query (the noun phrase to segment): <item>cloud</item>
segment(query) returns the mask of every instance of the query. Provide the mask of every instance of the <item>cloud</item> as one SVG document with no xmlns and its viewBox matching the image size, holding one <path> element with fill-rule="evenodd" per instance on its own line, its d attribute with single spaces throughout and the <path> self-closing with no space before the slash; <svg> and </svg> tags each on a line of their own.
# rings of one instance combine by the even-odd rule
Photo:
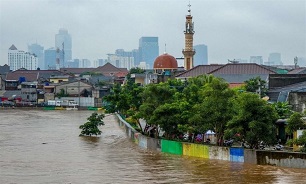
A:
<svg viewBox="0 0 306 184">
<path fill-rule="evenodd" d="M 93 59 L 106 58 L 106 53 L 114 53 L 115 49 L 122 48 L 126 50 L 137 49 L 139 38 L 143 36 L 159 36 L 160 53 L 164 52 L 164 44 L 167 43 L 167 52 L 177 57 L 181 57 L 184 44 L 184 24 L 188 1 L 154 0 L 141 1 L 137 0 L 105 0 L 101 1 L 95 0 L 9 0 L 0 0 L 0 65 L 7 63 L 7 52 L 12 43 L 19 49 L 27 51 L 27 45 L 36 42 L 47 48 L 54 47 L 54 37 L 60 28 L 66 28 L 72 36 L 73 57 Z M 214 63 L 224 63 L 229 59 L 248 58 L 252 55 L 262 55 L 266 61 L 269 52 L 278 52 L 282 53 L 283 60 L 291 64 L 294 56 L 306 57 L 306 2 L 301 0 L 290 1 L 286 0 L 271 0 L 235 1 L 193 0 L 191 10 L 195 26 L 194 44 L 206 44 L 208 48 L 209 62 Z"/>
</svg>

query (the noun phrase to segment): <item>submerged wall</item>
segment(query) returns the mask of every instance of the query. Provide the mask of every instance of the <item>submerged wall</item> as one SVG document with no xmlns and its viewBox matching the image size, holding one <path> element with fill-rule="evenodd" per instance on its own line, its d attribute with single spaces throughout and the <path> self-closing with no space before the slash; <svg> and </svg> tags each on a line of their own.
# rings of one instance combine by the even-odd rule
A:
<svg viewBox="0 0 306 184">
<path fill-rule="evenodd" d="M 157 139 L 146 136 L 138 132 L 125 121 L 117 114 L 119 126 L 123 128 L 130 139 L 136 143 L 140 147 L 144 149 L 148 149 L 161 152 L 187 156 L 198 157 L 210 159 L 224 160 L 234 162 L 242 162 L 254 164 L 267 165 L 272 165 L 285 167 L 300 168 L 306 168 L 306 154 L 302 153 L 275 151 L 253 150 L 248 149 L 244 149 L 240 147 L 224 147 L 209 145 L 199 144 L 184 142 L 180 142 L 169 140 L 161 139 Z"/>
</svg>

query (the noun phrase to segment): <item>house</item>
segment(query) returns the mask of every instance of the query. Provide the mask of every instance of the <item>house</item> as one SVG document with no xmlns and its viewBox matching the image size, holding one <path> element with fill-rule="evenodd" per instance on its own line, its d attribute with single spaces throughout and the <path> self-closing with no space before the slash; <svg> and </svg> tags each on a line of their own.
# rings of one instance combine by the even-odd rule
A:
<svg viewBox="0 0 306 184">
<path fill-rule="evenodd" d="M 269 89 L 267 95 L 268 95 L 270 99 L 268 100 L 271 102 L 287 102 L 291 105 L 293 110 L 299 112 L 304 112 L 306 104 L 306 74 L 273 74 L 269 76 Z"/>
<path fill-rule="evenodd" d="M 229 83 L 230 87 L 239 86 L 243 85 L 245 81 L 246 81 L 252 78 L 259 77 L 263 80 L 268 81 L 268 78 L 270 74 L 276 74 L 276 72 L 265 67 L 266 66 L 255 64 L 257 63 L 227 63 L 229 64 L 221 65 L 199 65 L 176 76 L 176 78 L 183 79 L 192 77 L 196 77 L 200 75 L 209 74 L 213 75 L 213 76 L 222 78 Z"/>
<path fill-rule="evenodd" d="M 50 84 L 51 83 L 57 83 L 68 82 L 71 77 L 68 75 L 57 75 L 55 76 L 53 75 L 49 77 Z"/>
<path fill-rule="evenodd" d="M 30 102 L 34 102 L 36 103 L 38 98 L 37 94 L 37 90 L 38 82 L 36 81 L 34 82 L 22 82 L 21 85 L 21 97 L 23 100 L 24 101 Z"/>
<path fill-rule="evenodd" d="M 87 97 L 92 95 L 92 91 L 93 87 L 88 83 L 84 81 L 78 80 L 79 81 L 75 81 L 63 83 L 55 85 L 54 92 L 56 94 L 60 93 L 62 91 L 70 97 L 79 97 L 77 96 Z"/>
<path fill-rule="evenodd" d="M 0 90 L 4 90 L 5 88 L 5 83 L 4 79 L 6 78 L 7 73 L 11 72 L 10 71 L 10 67 L 6 64 L 2 66 L 0 66 Z"/>
<path fill-rule="evenodd" d="M 44 81 L 49 80 L 50 76 L 64 75 L 59 71 L 57 70 L 29 70 L 21 69 L 11 72 L 10 72 L 6 75 L 5 82 L 5 90 L 20 90 L 20 86 L 19 85 L 23 82 L 35 82 L 35 81 L 39 83 Z"/>
<path fill-rule="evenodd" d="M 73 75 L 77 77 L 81 77 L 85 78 L 90 81 L 90 78 L 94 76 L 98 76 L 101 75 L 105 77 L 104 79 L 109 80 L 110 78 L 112 83 L 116 82 L 119 83 L 123 83 L 125 76 L 130 72 L 125 68 L 118 68 L 113 65 L 109 63 L 106 63 L 105 65 L 97 67 L 98 68 L 61 68 L 60 71 L 66 74 Z"/>
</svg>

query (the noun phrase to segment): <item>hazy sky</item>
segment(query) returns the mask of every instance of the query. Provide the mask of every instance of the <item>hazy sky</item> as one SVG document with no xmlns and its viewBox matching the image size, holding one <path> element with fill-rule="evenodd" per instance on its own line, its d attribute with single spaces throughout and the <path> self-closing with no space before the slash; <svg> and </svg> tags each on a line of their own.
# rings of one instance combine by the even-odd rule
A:
<svg viewBox="0 0 306 184">
<path fill-rule="evenodd" d="M 188 8 L 189 0 L 0 0 L 0 65 L 7 63 L 7 56 L 8 48 L 13 44 L 20 50 L 27 51 L 27 44 L 38 43 L 46 49 L 55 46 L 55 35 L 62 26 L 72 35 L 72 54 L 74 58 L 95 60 L 99 58 L 106 59 L 108 53 L 114 53 L 119 48 L 129 51 L 138 47 L 139 38 L 143 36 L 159 36 L 160 55 L 164 52 L 166 43 L 168 53 L 176 57 L 183 57 L 181 52 L 184 47 L 184 38 L 185 18 Z M 292 64 L 294 56 L 306 57 L 306 0 L 191 0 L 191 11 L 195 27 L 194 44 L 206 44 L 208 48 L 209 63 L 227 63 L 227 59 L 245 59 L 249 60 L 250 56 L 263 56 L 265 62 L 270 52 L 281 52 L 283 63 Z"/>
</svg>

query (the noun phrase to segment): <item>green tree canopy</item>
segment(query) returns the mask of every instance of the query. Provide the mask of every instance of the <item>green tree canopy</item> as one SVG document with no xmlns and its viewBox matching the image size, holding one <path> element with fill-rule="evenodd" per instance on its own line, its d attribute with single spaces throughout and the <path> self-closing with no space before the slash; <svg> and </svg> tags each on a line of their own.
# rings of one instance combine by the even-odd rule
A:
<svg viewBox="0 0 306 184">
<path fill-rule="evenodd" d="M 258 77 L 252 78 L 246 81 L 245 82 L 245 89 L 247 92 L 251 92 L 260 94 L 261 97 L 264 97 L 266 94 L 267 90 L 266 85 L 266 81 L 261 79 L 259 76 Z"/>
<path fill-rule="evenodd" d="M 294 112 L 287 121 L 286 131 L 288 134 L 292 134 L 295 131 L 301 128 L 305 127 L 305 123 L 302 119 L 302 114 L 297 112 Z"/>
<path fill-rule="evenodd" d="M 214 77 L 208 76 L 209 78 L 203 82 L 201 87 L 198 93 L 198 100 L 194 104 L 192 108 L 193 115 L 189 117 L 189 121 L 195 129 L 196 133 L 204 133 L 208 130 L 213 130 L 217 136 L 217 140 L 222 140 L 225 129 L 227 123 L 232 117 L 231 106 L 232 108 L 231 99 L 234 95 L 234 91 L 228 88 L 228 84 L 223 79 Z"/>
<path fill-rule="evenodd" d="M 277 103 L 273 103 L 272 106 L 276 111 L 280 119 L 285 119 L 287 118 L 292 114 L 291 107 L 288 103 L 289 102 L 275 102 Z"/>
<path fill-rule="evenodd" d="M 276 140 L 275 126 L 274 124 L 278 117 L 276 112 L 274 108 L 265 101 L 259 98 L 257 94 L 247 93 L 240 93 L 233 101 L 234 107 L 233 109 L 234 115 L 232 120 L 228 122 L 226 131 L 227 137 L 232 137 L 235 135 L 239 135 L 240 139 L 248 142 L 252 148 L 257 147 L 259 141 L 263 141 L 268 144 L 274 144 Z"/>
<path fill-rule="evenodd" d="M 301 136 L 294 140 L 293 142 L 294 144 L 302 146 L 302 149 L 299 151 L 304 152 L 306 152 L 306 131 L 304 130 Z"/>
<path fill-rule="evenodd" d="M 94 111 L 91 116 L 86 119 L 89 120 L 78 128 L 82 129 L 80 136 L 87 136 L 96 135 L 101 135 L 101 132 L 98 127 L 102 125 L 104 125 L 103 118 L 106 116 L 103 114 L 99 114 L 95 112 Z"/>
</svg>

